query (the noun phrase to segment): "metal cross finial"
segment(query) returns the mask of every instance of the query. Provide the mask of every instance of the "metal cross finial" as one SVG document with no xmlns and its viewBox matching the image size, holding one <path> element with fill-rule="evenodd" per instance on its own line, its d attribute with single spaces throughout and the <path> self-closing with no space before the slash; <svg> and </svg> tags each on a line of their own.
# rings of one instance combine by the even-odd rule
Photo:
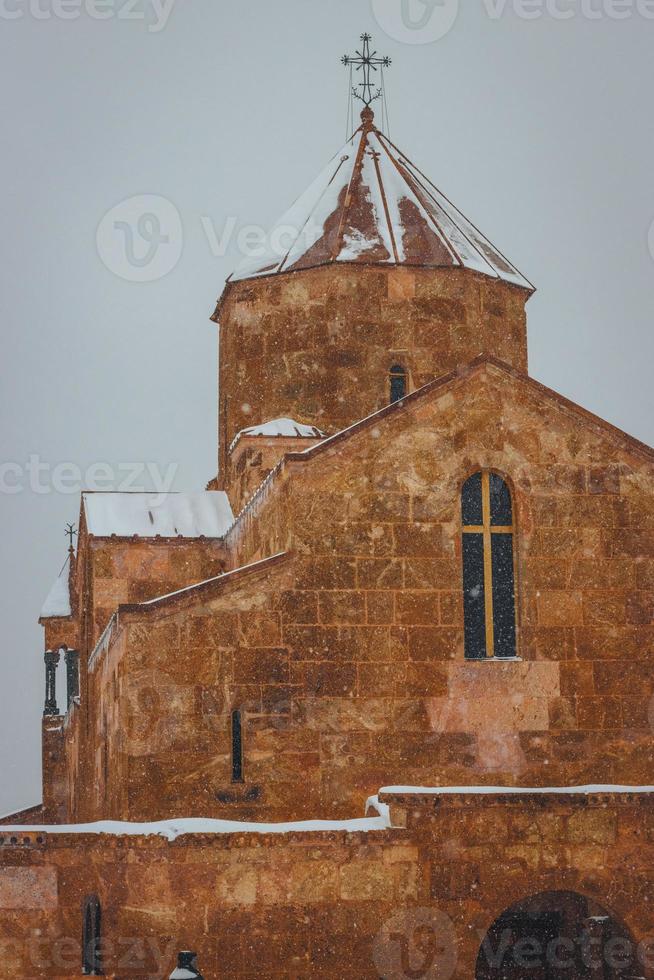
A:
<svg viewBox="0 0 654 980">
<path fill-rule="evenodd" d="M 69 550 L 73 551 L 73 538 L 77 535 L 77 531 L 74 523 L 66 524 L 66 529 L 65 534 L 69 539 Z"/>
<path fill-rule="evenodd" d="M 388 67 L 392 64 L 390 57 L 377 57 L 377 51 L 370 51 L 371 35 L 365 33 L 361 35 L 362 51 L 356 50 L 356 56 L 345 55 L 341 60 L 344 65 L 356 67 L 357 72 L 362 72 L 360 81 L 353 89 L 353 95 L 367 106 L 382 96 L 382 88 L 373 83 L 373 72 L 377 72 L 380 67 Z"/>
</svg>

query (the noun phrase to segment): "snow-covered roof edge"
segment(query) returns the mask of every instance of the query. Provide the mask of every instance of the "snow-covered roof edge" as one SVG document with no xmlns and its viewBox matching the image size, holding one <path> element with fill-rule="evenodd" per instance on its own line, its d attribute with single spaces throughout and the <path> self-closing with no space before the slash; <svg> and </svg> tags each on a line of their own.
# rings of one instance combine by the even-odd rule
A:
<svg viewBox="0 0 654 980">
<path fill-rule="evenodd" d="M 301 423 L 289 418 L 279 418 L 245 428 L 238 432 L 229 446 L 228 453 L 232 453 L 241 438 L 248 437 L 300 438 L 320 439 L 325 437 L 325 433 L 315 426 Z"/>
<path fill-rule="evenodd" d="M 70 596 L 70 555 L 68 555 L 58 575 L 50 589 L 44 602 L 39 616 L 39 620 L 54 618 L 69 618 L 72 614 L 72 606 Z"/>
<path fill-rule="evenodd" d="M 196 539 L 200 538 L 221 539 L 233 522 L 234 518 L 229 499 L 224 491 L 205 491 L 191 492 L 138 491 L 116 492 L 82 491 L 82 510 L 88 534 L 96 538 L 126 538 L 140 537 L 150 539 L 159 538 L 172 540 L 181 538 Z"/>
<path fill-rule="evenodd" d="M 132 605 L 122 605 L 118 608 L 123 611 L 133 611 L 151 608 L 188 595 L 216 584 L 227 582 L 233 578 L 258 570 L 271 564 L 275 564 L 288 556 L 288 552 L 280 552 L 271 556 L 237 568 L 229 570 L 219 575 L 161 596 Z"/>
<path fill-rule="evenodd" d="M 377 801 L 375 796 L 368 800 L 366 812 L 373 811 L 377 815 L 348 820 L 312 820 L 283 823 L 267 823 L 245 822 L 204 818 L 189 818 L 147 823 L 135 823 L 116 821 L 103 821 L 86 824 L 0 827 L 0 834 L 22 833 L 127 836 L 159 836 L 171 841 L 186 835 L 274 834 L 342 832 L 349 833 L 365 833 L 391 830 L 389 807 Z"/>
<path fill-rule="evenodd" d="M 611 794 L 654 794 L 654 786 L 637 786 L 605 784 L 590 784 L 582 786 L 560 787 L 455 786 L 439 787 L 393 786 L 382 787 L 379 791 L 379 796 L 448 796 L 461 795 L 465 796 L 478 795 L 486 796 L 565 795 L 574 795 L 585 796 Z"/>
<path fill-rule="evenodd" d="M 1 821 L 7 820 L 11 817 L 17 817 L 23 814 L 26 814 L 32 811 L 41 809 L 44 803 L 40 802 L 27 807 L 23 807 L 18 810 L 14 809 L 4 814 L 0 815 L 0 834 L 3 834 L 3 826 L 1 825 Z"/>
</svg>

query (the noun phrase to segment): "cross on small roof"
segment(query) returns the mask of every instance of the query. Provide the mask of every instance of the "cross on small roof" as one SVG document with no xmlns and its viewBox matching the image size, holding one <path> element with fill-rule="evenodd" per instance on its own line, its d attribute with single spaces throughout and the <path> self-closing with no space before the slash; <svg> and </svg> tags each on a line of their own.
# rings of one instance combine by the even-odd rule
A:
<svg viewBox="0 0 654 980">
<path fill-rule="evenodd" d="M 353 87 L 353 95 L 367 107 L 382 95 L 382 88 L 373 83 L 373 72 L 377 73 L 379 68 L 388 67 L 392 64 L 390 57 L 377 57 L 377 51 L 370 51 L 371 35 L 365 33 L 360 36 L 363 43 L 361 51 L 357 50 L 355 56 L 344 55 L 341 61 L 346 66 L 355 67 L 361 78 L 357 85 Z"/>
<path fill-rule="evenodd" d="M 73 543 L 73 539 L 77 534 L 77 532 L 75 524 L 67 524 L 66 527 L 65 536 L 69 537 L 69 550 L 73 550 L 74 545 Z"/>
</svg>

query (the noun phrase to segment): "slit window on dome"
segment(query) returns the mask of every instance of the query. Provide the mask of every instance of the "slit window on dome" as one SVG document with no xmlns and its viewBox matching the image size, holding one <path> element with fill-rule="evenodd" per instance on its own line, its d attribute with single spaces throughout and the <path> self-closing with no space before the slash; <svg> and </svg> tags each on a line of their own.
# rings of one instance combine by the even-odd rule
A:
<svg viewBox="0 0 654 980">
<path fill-rule="evenodd" d="M 407 372 L 402 366 L 394 365 L 390 370 L 389 374 L 390 396 L 390 403 L 392 404 L 403 399 L 407 393 Z"/>
<path fill-rule="evenodd" d="M 516 657 L 516 634 L 513 507 L 510 489 L 500 476 L 487 470 L 473 474 L 464 484 L 461 495 L 465 657 L 472 660 L 492 658 L 504 659 Z"/>
</svg>

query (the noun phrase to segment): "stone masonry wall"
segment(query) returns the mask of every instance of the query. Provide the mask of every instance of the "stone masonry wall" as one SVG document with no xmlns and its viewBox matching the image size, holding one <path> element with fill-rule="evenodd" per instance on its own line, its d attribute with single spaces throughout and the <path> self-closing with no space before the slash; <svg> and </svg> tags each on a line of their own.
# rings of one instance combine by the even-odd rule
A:
<svg viewBox="0 0 654 980">
<path fill-rule="evenodd" d="M 145 601 L 219 574 L 225 569 L 224 550 L 220 542 L 215 540 L 161 539 L 129 539 L 91 538 L 89 543 L 92 571 L 93 624 L 93 642 L 97 641 L 119 604 Z"/>
<path fill-rule="evenodd" d="M 127 725 L 146 724 L 149 753 L 130 754 L 129 814 L 137 820 L 179 812 L 264 819 L 349 816 L 381 785 L 576 785 L 588 783 L 648 784 L 653 763 L 651 738 L 654 538 L 651 498 L 652 454 L 500 367 L 481 365 L 309 456 L 291 459 L 277 489 L 273 480 L 254 527 L 278 528 L 280 539 L 266 542 L 272 553 L 290 551 L 290 556 L 169 603 L 121 614 L 130 631 L 118 667 L 133 687 Z M 467 662 L 463 657 L 460 489 L 468 474 L 485 466 L 501 471 L 514 487 L 519 662 Z M 245 784 L 231 787 L 229 718 L 235 708 L 243 712 Z M 229 540 L 234 565 L 262 556 L 238 553 L 237 532 Z M 246 542 L 261 546 L 246 527 Z"/>
<path fill-rule="evenodd" d="M 84 897 L 97 892 L 102 906 L 106 974 L 121 980 L 134 977 L 162 980 L 169 976 L 179 949 L 196 949 L 205 980 L 302 977 L 367 978 L 401 976 L 401 955 L 409 953 L 415 970 L 426 960 L 417 931 L 425 927 L 443 966 L 438 976 L 471 980 L 480 946 L 492 922 L 518 899 L 553 889 L 573 891 L 597 903 L 624 923 L 635 943 L 650 939 L 649 964 L 638 975 L 652 977 L 654 826 L 651 797 L 609 795 L 601 797 L 455 797 L 448 799 L 389 797 L 394 816 L 405 828 L 367 833 L 325 832 L 320 833 L 200 835 L 181 837 L 172 843 L 157 837 L 121 837 L 11 833 L 0 827 L 0 952 L 5 976 L 33 979 L 80 976 L 82 912 Z"/>
<path fill-rule="evenodd" d="M 384 269 L 343 264 L 228 285 L 215 316 L 220 321 L 220 477 L 229 482 L 226 451 L 235 435 L 245 427 L 283 416 L 335 433 L 388 404 L 389 397 L 388 370 L 397 363 L 406 368 L 411 391 L 484 353 L 496 356 L 523 371 L 527 370 L 526 291 L 468 270 L 436 269 Z"/>
</svg>

